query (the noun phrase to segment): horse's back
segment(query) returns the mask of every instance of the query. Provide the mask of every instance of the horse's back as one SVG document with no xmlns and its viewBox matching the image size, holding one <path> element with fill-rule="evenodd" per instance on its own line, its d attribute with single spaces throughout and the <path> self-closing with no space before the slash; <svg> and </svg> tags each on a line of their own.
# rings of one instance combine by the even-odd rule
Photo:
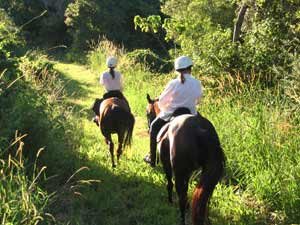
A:
<svg viewBox="0 0 300 225">
<path fill-rule="evenodd" d="M 103 131 L 108 130 L 111 132 L 116 133 L 120 131 L 123 127 L 127 125 L 126 120 L 127 120 L 132 117 L 129 107 L 125 100 L 113 97 L 114 98 L 109 98 L 104 100 L 101 104 L 100 109 L 100 124 L 101 128 Z"/>
<path fill-rule="evenodd" d="M 215 151 L 220 145 L 216 131 L 212 124 L 205 118 L 200 116 L 187 115 L 183 115 L 177 117 L 169 123 L 168 135 L 170 142 L 170 148 L 171 158 L 174 164 L 178 161 L 181 167 L 187 167 L 193 169 L 197 168 L 203 165 L 210 154 L 210 151 Z M 180 168 L 177 166 L 178 170 Z"/>
<path fill-rule="evenodd" d="M 128 112 L 130 111 L 130 109 L 127 103 L 124 99 L 121 99 L 114 97 L 106 99 L 101 103 L 100 110 L 100 115 L 101 113 L 102 112 L 108 108 L 113 109 L 117 107 L 119 107 Z"/>
</svg>

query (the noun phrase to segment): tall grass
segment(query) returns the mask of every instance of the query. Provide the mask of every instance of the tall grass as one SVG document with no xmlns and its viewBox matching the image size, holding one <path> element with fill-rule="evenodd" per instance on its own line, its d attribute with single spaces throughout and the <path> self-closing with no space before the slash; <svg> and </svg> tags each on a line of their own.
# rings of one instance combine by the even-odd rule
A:
<svg viewBox="0 0 300 225">
<path fill-rule="evenodd" d="M 33 165 L 32 173 L 28 173 L 28 164 L 23 154 L 24 144 L 22 140 L 26 135 L 21 136 L 16 131 L 16 137 L 7 149 L 1 149 L 0 170 L 0 178 L 1 182 L 0 189 L 0 206 L 1 224 L 37 224 L 42 222 L 46 224 L 55 222 L 54 218 L 47 210 L 47 206 L 49 201 L 49 197 L 48 193 L 41 189 L 38 183 L 41 178 L 43 179 L 45 168 L 46 167 L 38 168 L 36 162 Z M 42 150 L 41 148 L 37 153 L 37 160 Z M 6 157 L 2 156 L 6 155 Z"/>
<path fill-rule="evenodd" d="M 198 110 L 214 124 L 220 137 L 227 159 L 226 175 L 222 184 L 217 189 L 212 199 L 213 213 L 219 214 L 233 222 L 228 223 L 215 220 L 215 224 L 279 224 L 296 223 L 300 221 L 299 213 L 300 207 L 300 169 L 299 165 L 300 159 L 299 145 L 300 146 L 299 108 L 290 96 L 291 88 L 287 89 L 281 81 L 271 87 L 260 82 L 259 74 L 251 74 L 247 77 L 238 75 L 223 75 L 216 78 L 202 76 L 193 71 L 193 75 L 201 79 L 204 87 L 204 98 Z M 157 74 L 149 73 L 146 68 L 139 65 L 134 65 L 126 61 L 126 53 L 123 52 L 119 57 L 123 63 L 118 66 L 125 78 L 125 93 L 136 116 L 143 118 L 146 104 L 145 96 L 147 92 L 154 96 L 158 96 L 169 79 L 177 76 L 173 73 L 169 74 Z M 97 71 L 105 69 L 104 60 L 108 51 L 105 45 L 101 45 L 89 54 L 91 68 Z"/>
<path fill-rule="evenodd" d="M 3 71 L 0 76 L 0 153 L 1 166 L 0 171 L 0 191 L 1 207 L 0 218 L 1 224 L 54 224 L 62 222 L 67 223 L 70 219 L 70 212 L 63 211 L 80 195 L 82 187 L 93 182 L 89 179 L 80 179 L 77 174 L 74 180 L 74 171 L 81 167 L 80 155 L 74 154 L 82 134 L 80 122 L 76 122 L 72 107 L 67 104 L 64 82 L 53 69 L 53 65 L 46 56 L 36 51 L 32 51 L 20 58 L 18 68 L 20 75 L 18 79 L 14 79 Z M 21 137 L 15 135 L 15 130 L 27 134 Z M 10 141 L 14 136 L 16 141 Z"/>
<path fill-rule="evenodd" d="M 294 223 L 299 220 L 299 215 L 295 212 L 299 211 L 300 195 L 299 176 L 300 172 L 299 168 L 300 154 L 298 150 L 300 143 L 300 139 L 298 134 L 300 130 L 299 123 L 299 116 L 298 112 L 289 110 L 293 104 L 283 93 L 281 84 L 271 88 L 264 87 L 261 83 L 257 82 L 255 77 L 246 83 L 236 78 L 233 79 L 229 74 L 226 80 L 233 81 L 226 84 L 224 80 L 220 82 L 217 88 L 209 99 L 205 99 L 201 108 L 201 111 L 214 122 L 220 135 L 228 160 L 227 176 L 234 187 L 236 193 L 246 193 L 255 198 L 257 202 L 261 202 L 270 213 L 267 218 L 275 221 L 268 221 L 275 223 Z"/>
</svg>

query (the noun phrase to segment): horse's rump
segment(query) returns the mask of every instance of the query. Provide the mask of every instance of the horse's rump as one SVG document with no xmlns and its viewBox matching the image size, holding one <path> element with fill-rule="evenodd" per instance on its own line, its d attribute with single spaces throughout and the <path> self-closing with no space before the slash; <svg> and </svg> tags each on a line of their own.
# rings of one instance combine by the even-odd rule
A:
<svg viewBox="0 0 300 225">
<path fill-rule="evenodd" d="M 164 125 L 160 130 L 158 134 L 156 139 L 158 143 L 165 137 L 166 134 L 167 136 L 167 133 L 170 123 L 168 123 Z"/>
<path fill-rule="evenodd" d="M 100 114 L 103 113 L 104 110 L 108 108 L 107 107 L 113 108 L 115 107 L 119 107 L 123 109 L 124 110 L 129 112 L 130 111 L 129 107 L 127 103 L 124 99 L 120 99 L 115 97 L 111 97 L 113 98 L 110 98 L 103 100 L 100 106 L 100 110 L 99 108 Z"/>
<path fill-rule="evenodd" d="M 124 142 L 125 146 L 130 145 L 131 141 L 132 134 L 133 128 L 135 121 L 134 117 L 130 111 L 130 109 L 126 101 L 125 100 L 113 97 L 113 98 L 106 99 L 101 103 L 100 110 L 100 127 L 102 132 L 104 136 L 107 136 L 107 134 L 117 133 L 125 136 L 125 140 Z"/>
<path fill-rule="evenodd" d="M 124 100 L 113 97 L 105 100 L 101 103 L 100 110 L 100 122 L 101 128 L 109 129 L 111 132 L 115 133 L 122 128 L 122 125 L 125 125 L 126 119 L 128 118 L 128 114 L 130 113 L 126 103 Z"/>
<path fill-rule="evenodd" d="M 186 194 L 188 182 L 186 182 L 194 171 L 201 169 L 201 174 L 193 196 L 192 207 L 192 216 L 194 225 L 204 225 L 208 218 L 206 213 L 209 200 L 216 185 L 220 180 L 224 170 L 225 164 L 225 157 L 219 141 L 218 136 L 213 125 L 205 118 L 198 115 L 197 116 L 189 115 L 182 115 L 175 118 L 166 126 L 164 131 L 161 132 L 160 138 L 159 136 L 161 157 L 165 157 L 160 161 L 162 161 L 168 180 L 168 186 L 169 200 L 172 199 L 172 174 L 170 171 L 171 167 L 175 177 L 176 190 L 179 197 L 179 203 L 183 224 L 185 220 Z"/>
</svg>

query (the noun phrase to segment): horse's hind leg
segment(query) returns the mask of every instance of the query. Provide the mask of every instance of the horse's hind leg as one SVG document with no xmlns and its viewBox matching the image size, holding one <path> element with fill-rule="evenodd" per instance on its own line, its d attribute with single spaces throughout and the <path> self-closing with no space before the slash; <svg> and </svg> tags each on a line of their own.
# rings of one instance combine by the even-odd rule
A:
<svg viewBox="0 0 300 225">
<path fill-rule="evenodd" d="M 124 138 L 124 133 L 118 133 L 118 143 L 117 156 L 117 160 L 119 160 L 119 159 L 122 154 L 122 150 Z"/>
<path fill-rule="evenodd" d="M 163 140 L 160 147 L 160 157 L 166 176 L 168 184 L 167 183 L 168 199 L 171 204 L 173 202 L 172 197 L 173 184 L 172 179 L 172 169 L 170 161 L 170 156 L 168 140 Z"/>
<path fill-rule="evenodd" d="M 164 165 L 164 171 L 165 171 L 168 184 L 167 183 L 168 199 L 171 204 L 173 202 L 172 197 L 173 186 L 172 177 L 172 171 L 171 164 L 169 163 L 170 164 L 165 167 Z"/>
<path fill-rule="evenodd" d="M 110 134 L 107 138 L 106 136 L 106 142 L 109 146 L 109 150 L 111 155 L 112 166 L 113 168 L 116 167 L 114 160 L 114 145 Z"/>
<path fill-rule="evenodd" d="M 187 204 L 187 200 L 188 180 L 185 176 L 179 176 L 175 174 L 175 183 L 176 191 L 178 195 L 179 199 L 179 204 L 181 215 L 181 221 L 182 225 L 185 225 L 185 212 L 188 205 Z"/>
</svg>

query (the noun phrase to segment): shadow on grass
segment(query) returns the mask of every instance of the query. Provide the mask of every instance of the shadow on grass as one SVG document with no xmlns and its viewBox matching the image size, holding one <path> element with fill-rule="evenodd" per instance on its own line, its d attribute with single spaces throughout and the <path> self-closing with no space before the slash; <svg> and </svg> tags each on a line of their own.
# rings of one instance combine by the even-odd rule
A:
<svg viewBox="0 0 300 225">
<path fill-rule="evenodd" d="M 90 169 L 80 173 L 75 179 L 82 180 L 99 179 L 100 183 L 95 183 L 91 185 L 85 185 L 74 190 L 83 193 L 77 198 L 75 194 L 72 198 L 61 197 L 52 209 L 52 213 L 60 220 L 59 223 L 84 224 L 112 225 L 113 224 L 131 225 L 138 224 L 175 224 L 179 219 L 179 215 L 176 207 L 169 205 L 167 201 L 167 194 L 165 188 L 154 184 L 143 179 L 136 174 L 130 174 L 128 170 L 123 170 L 126 162 L 121 162 L 123 165 L 111 170 L 105 167 L 110 163 L 110 156 L 105 163 L 105 165 L 82 158 L 77 162 L 78 166 L 86 166 Z M 74 158 L 72 160 L 78 160 Z"/>
<path fill-rule="evenodd" d="M 83 52 L 71 52 L 68 47 L 63 45 L 59 45 L 54 48 L 47 49 L 46 52 L 50 59 L 57 61 L 59 61 L 65 63 L 74 63 L 78 64 L 83 65 L 87 63 L 87 58 L 86 56 L 87 54 Z"/>
<path fill-rule="evenodd" d="M 81 173 L 77 179 L 99 179 L 99 183 L 83 187 L 78 190 L 82 195 L 71 201 L 65 201 L 63 197 L 59 204 L 55 204 L 54 214 L 59 215 L 61 219 L 60 223 L 70 222 L 72 224 L 123 225 L 175 225 L 180 224 L 180 216 L 177 195 L 174 190 L 174 203 L 170 204 L 167 199 L 166 181 L 161 166 L 155 169 L 147 168 L 141 165 L 140 172 L 137 168 L 136 174 L 128 171 L 127 167 L 131 167 L 138 162 L 121 160 L 121 164 L 114 169 L 107 167 L 110 162 L 110 157 L 107 157 L 104 162 L 97 162 L 86 159 L 81 159 L 82 166 L 88 166 L 89 170 Z M 241 215 L 240 221 L 230 221 L 227 217 L 227 221 L 218 209 L 214 209 L 210 211 L 210 218 L 213 224 L 223 225 L 228 224 L 236 225 L 267 224 L 263 222 L 258 222 L 253 215 Z M 187 225 L 191 225 L 191 212 L 189 209 L 186 216 L 187 221 Z M 140 173 L 146 173 L 146 176 L 141 177 Z M 59 213 L 64 211 L 64 214 Z"/>
<path fill-rule="evenodd" d="M 66 102 L 68 107 L 74 107 L 75 112 L 80 112 L 84 111 L 85 112 L 89 110 L 89 108 L 85 107 L 80 100 L 80 99 L 88 97 L 90 92 L 89 88 L 90 84 L 91 83 L 85 82 L 80 82 L 76 80 L 72 79 L 65 73 L 59 70 L 55 70 L 59 73 L 59 78 L 63 81 L 65 94 L 67 96 L 67 100 Z M 91 106 L 92 104 L 94 99 L 91 99 Z"/>
<path fill-rule="evenodd" d="M 62 149 L 50 154 L 54 157 L 46 160 L 51 162 L 49 164 L 50 174 L 60 174 L 55 181 L 51 180 L 45 185 L 50 192 L 58 190 L 58 198 L 51 207 L 51 213 L 56 217 L 58 224 L 69 224 L 121 225 L 172 225 L 179 224 L 180 217 L 176 194 L 174 193 L 175 204 L 171 205 L 167 201 L 166 181 L 161 166 L 153 170 L 142 164 L 142 160 L 121 158 L 120 164 L 116 169 L 112 169 L 110 165 L 110 157 L 108 151 L 108 147 L 105 145 L 96 147 L 102 151 L 106 151 L 102 157 L 92 157 L 93 152 L 82 148 L 88 148 L 93 141 L 88 139 L 86 144 L 82 139 L 87 138 L 82 134 L 78 134 L 78 137 L 73 137 L 75 143 L 79 142 L 72 151 L 66 152 Z M 88 83 L 72 80 L 65 74 L 60 71 L 60 77 L 65 83 L 65 88 L 67 96 L 71 101 L 67 103 L 75 107 L 75 112 L 83 111 L 88 112 L 84 106 L 76 102 L 77 99 L 86 98 L 89 94 Z M 231 224 L 257 224 L 253 216 L 249 215 L 244 215 L 246 223 L 241 221 L 237 222 L 225 221 L 221 212 L 215 209 L 211 213 L 212 221 L 216 224 L 220 225 Z M 83 171 L 72 179 L 71 185 L 65 185 L 65 183 L 72 174 L 83 166 L 89 167 L 89 171 Z M 100 180 L 100 182 L 90 185 L 86 185 L 84 180 Z M 191 224 L 191 214 L 189 210 L 187 217 L 188 224 Z M 67 136 L 58 138 L 63 142 Z M 75 135 L 76 131 L 70 134 Z M 88 116 L 89 112 L 84 114 Z"/>
</svg>

